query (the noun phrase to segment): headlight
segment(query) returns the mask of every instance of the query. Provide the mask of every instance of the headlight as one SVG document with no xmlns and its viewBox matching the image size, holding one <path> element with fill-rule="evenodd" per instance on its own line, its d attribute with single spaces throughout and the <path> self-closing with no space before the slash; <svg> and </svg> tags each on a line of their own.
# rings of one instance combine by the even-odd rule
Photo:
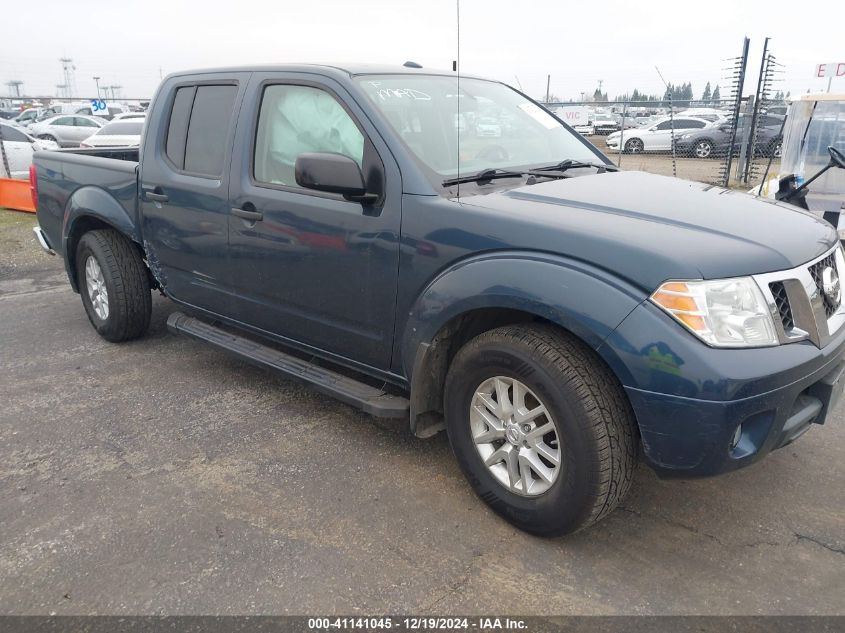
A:
<svg viewBox="0 0 845 633">
<path fill-rule="evenodd" d="M 757 347 L 777 345 L 778 341 L 771 313 L 757 284 L 749 276 L 731 279 L 702 281 L 671 281 L 663 283 L 651 296 L 651 301 L 661 308 L 706 343 L 715 347 Z"/>
</svg>

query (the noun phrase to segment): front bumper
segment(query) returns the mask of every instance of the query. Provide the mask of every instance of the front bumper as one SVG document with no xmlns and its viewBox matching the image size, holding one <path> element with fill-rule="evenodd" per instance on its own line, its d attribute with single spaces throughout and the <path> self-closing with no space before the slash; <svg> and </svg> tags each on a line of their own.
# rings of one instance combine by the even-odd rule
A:
<svg viewBox="0 0 845 633">
<path fill-rule="evenodd" d="M 774 450 L 792 442 L 815 425 L 825 424 L 831 409 L 838 403 L 845 381 L 845 327 L 841 328 L 821 350 L 808 341 L 767 348 L 739 350 L 716 349 L 707 347 L 649 304 L 643 304 L 631 314 L 608 340 L 605 354 L 621 378 L 638 423 L 645 460 L 660 476 L 693 478 L 716 475 L 750 465 Z M 655 341 L 655 331 L 665 335 Z"/>
</svg>

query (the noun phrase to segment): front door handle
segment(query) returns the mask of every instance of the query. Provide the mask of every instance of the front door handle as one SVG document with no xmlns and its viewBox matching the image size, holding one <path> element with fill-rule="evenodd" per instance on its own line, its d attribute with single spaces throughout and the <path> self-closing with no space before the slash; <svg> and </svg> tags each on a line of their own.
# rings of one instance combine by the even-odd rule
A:
<svg viewBox="0 0 845 633">
<path fill-rule="evenodd" d="M 145 201 L 157 202 L 161 203 L 168 202 L 169 198 L 167 194 L 163 193 L 163 189 L 158 186 L 153 189 L 144 189 L 143 193 Z"/>
<path fill-rule="evenodd" d="M 254 222 L 263 220 L 263 213 L 259 211 L 245 209 L 233 207 L 231 210 L 232 214 L 245 220 Z"/>
</svg>

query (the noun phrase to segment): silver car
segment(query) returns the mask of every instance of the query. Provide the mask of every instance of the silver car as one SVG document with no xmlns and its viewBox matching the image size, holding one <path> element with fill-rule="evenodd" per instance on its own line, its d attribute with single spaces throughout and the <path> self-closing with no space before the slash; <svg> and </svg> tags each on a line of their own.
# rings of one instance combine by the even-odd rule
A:
<svg viewBox="0 0 845 633">
<path fill-rule="evenodd" d="M 76 114 L 72 115 L 57 115 L 33 124 L 29 128 L 29 133 L 38 138 L 54 141 L 61 147 L 78 147 L 82 141 L 89 137 L 105 124 L 105 120 L 92 116 Z"/>
</svg>

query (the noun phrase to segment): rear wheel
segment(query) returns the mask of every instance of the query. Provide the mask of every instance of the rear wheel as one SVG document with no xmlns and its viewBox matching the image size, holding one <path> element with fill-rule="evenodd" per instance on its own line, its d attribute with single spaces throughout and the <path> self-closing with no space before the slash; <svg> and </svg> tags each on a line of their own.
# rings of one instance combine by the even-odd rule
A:
<svg viewBox="0 0 845 633">
<path fill-rule="evenodd" d="M 590 525 L 609 514 L 629 490 L 635 464 L 636 440 L 633 430 L 633 416 L 623 390 L 609 370 L 591 350 L 566 333 L 547 325 L 505 326 L 476 337 L 458 352 L 448 372 L 445 399 L 447 426 L 450 443 L 463 470 L 476 493 L 500 515 L 522 529 L 538 535 L 553 536 L 569 533 Z"/>
<path fill-rule="evenodd" d="M 126 238 L 116 231 L 108 229 L 86 233 L 80 240 L 76 254 L 77 278 L 84 308 L 93 327 L 105 339 L 113 343 L 140 337 L 148 329 L 151 313 L 151 293 L 146 268 L 137 250 Z"/>
<path fill-rule="evenodd" d="M 624 148 L 626 153 L 633 154 L 637 154 L 643 152 L 644 148 L 644 145 L 642 140 L 638 138 L 633 138 L 628 140 L 625 144 Z"/>
</svg>

